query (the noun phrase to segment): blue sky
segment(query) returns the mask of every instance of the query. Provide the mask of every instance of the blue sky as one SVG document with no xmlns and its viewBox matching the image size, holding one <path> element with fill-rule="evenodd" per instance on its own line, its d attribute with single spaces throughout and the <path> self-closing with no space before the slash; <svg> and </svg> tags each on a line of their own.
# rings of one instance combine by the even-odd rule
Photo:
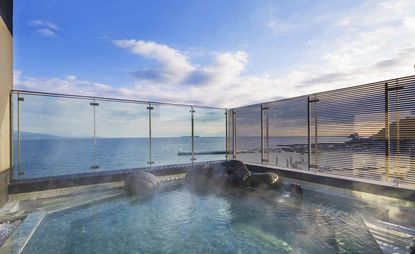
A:
<svg viewBox="0 0 415 254">
<path fill-rule="evenodd" d="M 376 0 L 313 1 L 297 0 L 291 1 L 241 0 L 219 1 L 94 1 L 16 0 L 14 8 L 14 50 L 15 88 L 41 91 L 93 95 L 230 107 L 365 83 L 385 79 L 415 74 L 415 0 Z"/>
</svg>

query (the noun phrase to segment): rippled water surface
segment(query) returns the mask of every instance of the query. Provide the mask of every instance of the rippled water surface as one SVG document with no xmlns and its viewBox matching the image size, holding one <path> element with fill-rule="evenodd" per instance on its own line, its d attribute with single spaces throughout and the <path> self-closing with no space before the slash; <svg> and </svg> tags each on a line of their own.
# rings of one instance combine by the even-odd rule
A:
<svg viewBox="0 0 415 254">
<path fill-rule="evenodd" d="M 278 192 L 261 192 L 242 190 L 231 190 L 225 193 L 216 194 L 210 193 L 194 193 L 184 186 L 179 186 L 172 189 L 161 192 L 146 200 L 135 200 L 129 197 L 122 197 L 109 201 L 46 217 L 24 249 L 24 253 L 197 253 L 362 253 L 380 253 L 376 244 L 359 215 L 352 210 L 343 208 L 326 199 L 318 199 L 312 196 L 307 196 L 301 199 L 293 199 L 281 200 Z"/>
</svg>

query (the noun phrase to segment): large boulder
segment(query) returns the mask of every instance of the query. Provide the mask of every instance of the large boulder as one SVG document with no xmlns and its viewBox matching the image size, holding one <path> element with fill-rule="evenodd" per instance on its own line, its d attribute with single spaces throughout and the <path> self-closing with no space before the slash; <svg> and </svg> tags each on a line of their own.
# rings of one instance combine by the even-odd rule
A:
<svg viewBox="0 0 415 254">
<path fill-rule="evenodd" d="M 280 189 L 283 185 L 282 179 L 276 174 L 271 172 L 268 172 L 264 173 L 253 173 L 248 177 L 244 180 L 243 185 L 249 187 L 258 188 Z"/>
<path fill-rule="evenodd" d="M 241 185 L 244 180 L 251 174 L 243 162 L 237 161 L 226 161 L 221 163 L 216 164 L 204 165 L 197 166 L 189 171 L 185 178 L 185 182 L 190 185 L 197 187 L 206 186 L 219 187 L 223 187 L 227 185 Z"/>
<path fill-rule="evenodd" d="M 247 179 L 251 174 L 247 167 L 243 162 L 235 160 L 229 160 L 231 161 L 226 161 L 222 163 L 223 166 L 225 171 L 229 178 L 229 183 L 235 185 L 241 185 L 245 179 Z"/>
<path fill-rule="evenodd" d="M 139 171 L 127 177 L 125 181 L 125 187 L 128 193 L 131 195 L 143 197 L 147 196 L 153 193 L 159 186 L 159 182 L 158 178 L 154 175 L 148 172 L 143 171 Z"/>
<path fill-rule="evenodd" d="M 214 168 L 209 165 L 199 165 L 194 167 L 186 174 L 185 178 L 185 182 L 192 185 L 197 186 L 214 184 L 213 175 L 213 169 Z M 218 179 L 221 176 L 217 176 Z"/>
<path fill-rule="evenodd" d="M 288 192 L 292 194 L 298 195 L 302 195 L 303 193 L 302 187 L 297 183 L 291 183 L 287 185 L 284 189 L 285 192 Z"/>
<path fill-rule="evenodd" d="M 291 183 L 284 187 L 284 190 L 281 196 L 283 198 L 281 199 L 286 199 L 292 197 L 292 196 L 297 197 L 301 197 L 303 193 L 302 187 L 299 184 L 295 183 Z"/>
</svg>

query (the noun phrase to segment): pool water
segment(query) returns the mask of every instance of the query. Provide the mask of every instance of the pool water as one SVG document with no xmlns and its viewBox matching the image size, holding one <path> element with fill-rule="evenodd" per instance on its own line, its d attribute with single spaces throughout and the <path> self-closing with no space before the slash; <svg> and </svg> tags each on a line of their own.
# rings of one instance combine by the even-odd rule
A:
<svg viewBox="0 0 415 254">
<path fill-rule="evenodd" d="M 382 253 L 358 213 L 347 206 L 343 207 L 335 202 L 308 194 L 301 198 L 280 199 L 282 193 L 274 191 L 230 190 L 220 193 L 200 192 L 196 193 L 182 184 L 173 188 L 171 187 L 145 200 L 138 200 L 127 196 L 123 196 L 101 203 L 49 215 L 45 218 L 25 247 L 22 253 L 196 253 L 345 253 Z"/>
</svg>

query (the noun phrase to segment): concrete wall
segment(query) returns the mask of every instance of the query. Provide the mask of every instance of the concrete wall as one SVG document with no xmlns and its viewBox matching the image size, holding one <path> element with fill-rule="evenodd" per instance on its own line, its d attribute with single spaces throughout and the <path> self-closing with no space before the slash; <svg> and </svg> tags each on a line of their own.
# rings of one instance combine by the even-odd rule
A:
<svg viewBox="0 0 415 254">
<path fill-rule="evenodd" d="M 13 0 L 0 0 L 0 208 L 7 200 L 7 190 L 11 165 L 10 158 L 10 122 L 9 93 L 13 85 L 13 51 L 12 28 L 12 18 Z"/>
</svg>

